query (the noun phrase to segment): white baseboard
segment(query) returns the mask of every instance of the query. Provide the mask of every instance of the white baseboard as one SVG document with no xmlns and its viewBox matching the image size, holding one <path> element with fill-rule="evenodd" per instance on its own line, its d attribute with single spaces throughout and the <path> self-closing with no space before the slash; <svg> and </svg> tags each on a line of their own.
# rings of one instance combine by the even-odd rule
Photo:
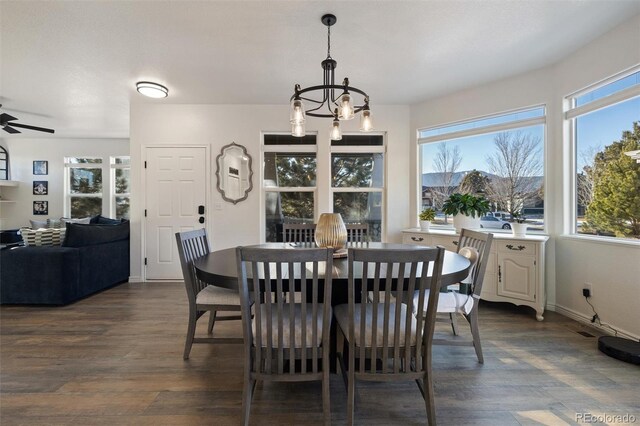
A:
<svg viewBox="0 0 640 426">
<path fill-rule="evenodd" d="M 129 282 L 132 283 L 139 283 L 143 282 L 143 280 L 141 276 L 130 276 L 129 278 Z"/>
<path fill-rule="evenodd" d="M 591 327 L 603 333 L 610 335 L 614 335 L 614 332 L 610 329 L 606 327 L 603 327 L 591 322 L 591 317 L 575 311 L 571 309 L 558 305 L 554 305 L 555 312 L 570 318 L 576 321 Z M 613 327 L 618 331 L 618 336 L 638 341 L 640 338 L 631 333 L 621 329 L 617 327 Z"/>
</svg>

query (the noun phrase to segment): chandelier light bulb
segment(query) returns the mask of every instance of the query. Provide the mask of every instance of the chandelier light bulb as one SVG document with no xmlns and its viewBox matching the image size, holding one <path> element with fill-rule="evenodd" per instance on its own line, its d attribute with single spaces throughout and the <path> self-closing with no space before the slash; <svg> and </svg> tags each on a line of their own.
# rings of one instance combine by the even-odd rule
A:
<svg viewBox="0 0 640 426">
<path fill-rule="evenodd" d="M 363 132 L 369 132 L 373 130 L 373 128 L 370 109 L 369 111 L 368 107 L 362 110 L 360 121 L 360 130 Z"/>
<path fill-rule="evenodd" d="M 300 99 L 295 99 L 291 102 L 290 121 L 293 124 L 301 124 L 305 122 L 305 114 L 304 105 Z"/>
<path fill-rule="evenodd" d="M 340 140 L 342 139 L 342 135 L 340 127 L 340 123 L 338 118 L 334 118 L 332 128 L 330 135 L 331 140 Z"/>
<path fill-rule="evenodd" d="M 297 137 L 304 137 L 306 133 L 304 121 L 300 123 L 292 123 L 292 133 L 291 131 L 292 136 Z"/>
<path fill-rule="evenodd" d="M 339 105 L 340 105 L 338 118 L 342 120 L 350 120 L 354 118 L 354 109 L 352 99 L 349 93 L 343 93 L 340 98 Z"/>
</svg>

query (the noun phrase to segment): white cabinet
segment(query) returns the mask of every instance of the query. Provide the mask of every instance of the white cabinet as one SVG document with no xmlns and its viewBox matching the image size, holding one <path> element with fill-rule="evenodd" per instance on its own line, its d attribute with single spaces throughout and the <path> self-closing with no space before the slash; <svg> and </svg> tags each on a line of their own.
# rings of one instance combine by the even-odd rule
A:
<svg viewBox="0 0 640 426">
<path fill-rule="evenodd" d="M 481 294 L 481 298 L 488 301 L 509 302 L 518 305 L 530 306 L 536 310 L 536 318 L 542 322 L 546 297 L 544 281 L 544 246 L 549 237 L 536 235 L 515 238 L 510 234 L 494 233 L 494 238 L 488 262 Z M 451 231 L 442 231 L 438 230 L 422 231 L 418 229 L 403 230 L 403 243 L 431 246 L 440 245 L 451 251 L 456 251 L 459 235 Z"/>
</svg>

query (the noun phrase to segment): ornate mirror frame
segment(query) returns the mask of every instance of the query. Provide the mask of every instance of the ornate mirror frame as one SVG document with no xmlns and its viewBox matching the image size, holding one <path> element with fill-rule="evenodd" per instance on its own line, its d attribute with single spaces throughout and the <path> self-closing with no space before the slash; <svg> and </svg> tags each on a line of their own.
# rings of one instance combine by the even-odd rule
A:
<svg viewBox="0 0 640 426">
<path fill-rule="evenodd" d="M 246 147 L 233 142 L 222 147 L 221 152 L 216 158 L 216 174 L 217 180 L 216 187 L 225 201 L 235 204 L 246 199 L 253 187 L 252 178 L 253 173 L 252 168 L 252 158 L 248 153 Z M 247 188 L 240 187 L 239 192 L 243 192 L 242 196 L 231 198 L 228 193 L 229 189 L 224 187 L 225 177 L 223 173 L 231 174 L 242 182 L 247 181 Z M 241 157 L 239 161 L 246 161 L 246 167 L 232 167 L 226 162 L 227 158 L 232 158 L 231 155 L 234 148 L 241 150 Z M 242 174 L 247 173 L 246 179 Z"/>
</svg>

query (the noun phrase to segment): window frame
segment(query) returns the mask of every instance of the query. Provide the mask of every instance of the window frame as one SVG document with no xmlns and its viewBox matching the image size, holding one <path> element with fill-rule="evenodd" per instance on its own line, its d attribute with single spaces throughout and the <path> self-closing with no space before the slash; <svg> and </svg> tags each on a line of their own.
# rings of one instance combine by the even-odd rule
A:
<svg viewBox="0 0 640 426">
<path fill-rule="evenodd" d="M 110 186 L 109 190 L 110 194 L 109 211 L 109 217 L 113 218 L 117 218 L 116 212 L 117 206 L 116 198 L 119 197 L 123 198 L 125 197 L 129 199 L 129 203 L 131 200 L 131 192 L 124 193 L 120 194 L 116 193 L 116 169 L 128 169 L 131 173 L 131 157 L 127 155 L 128 156 L 110 156 L 110 178 L 109 182 Z M 123 159 L 125 158 L 129 160 L 129 164 L 117 164 L 115 159 Z M 130 184 L 129 186 L 129 191 L 130 191 Z M 131 211 L 129 211 L 130 216 Z"/>
<path fill-rule="evenodd" d="M 640 242 L 627 238 L 577 233 L 577 153 L 578 155 L 576 134 L 577 132 L 576 119 L 587 115 L 622 103 L 640 97 L 640 83 L 611 94 L 597 99 L 580 106 L 576 106 L 576 99 L 609 84 L 625 78 L 640 71 L 640 65 L 636 65 L 569 94 L 563 98 L 563 140 L 567 142 L 566 159 L 564 168 L 569 175 L 564 177 L 567 185 L 564 192 L 569 195 L 564 199 L 565 203 L 562 238 L 585 240 L 613 245 L 621 245 L 640 246 Z"/>
<path fill-rule="evenodd" d="M 549 107 L 546 103 L 537 103 L 531 105 L 497 112 L 430 126 L 418 128 L 416 132 L 417 179 L 416 193 L 417 197 L 414 207 L 417 219 L 422 208 L 422 177 L 423 163 L 421 145 L 438 142 L 451 141 L 458 139 L 525 128 L 539 125 L 543 126 L 542 131 L 543 139 L 542 143 L 543 175 L 543 182 L 544 188 L 549 188 L 548 176 L 549 172 L 548 126 L 547 122 Z M 542 115 L 538 117 L 519 119 L 499 124 L 494 124 L 461 131 L 456 131 L 420 138 L 421 132 L 435 129 L 485 120 L 490 118 L 519 113 L 542 108 Z M 550 216 L 548 205 L 548 199 L 545 193 L 545 206 L 543 216 L 544 225 L 542 231 L 526 231 L 534 235 L 548 235 L 550 226 L 549 222 Z M 453 223 L 449 226 L 437 225 L 431 225 L 432 229 L 445 230 L 453 230 Z M 491 233 L 511 233 L 511 231 L 491 228 Z"/>
</svg>

